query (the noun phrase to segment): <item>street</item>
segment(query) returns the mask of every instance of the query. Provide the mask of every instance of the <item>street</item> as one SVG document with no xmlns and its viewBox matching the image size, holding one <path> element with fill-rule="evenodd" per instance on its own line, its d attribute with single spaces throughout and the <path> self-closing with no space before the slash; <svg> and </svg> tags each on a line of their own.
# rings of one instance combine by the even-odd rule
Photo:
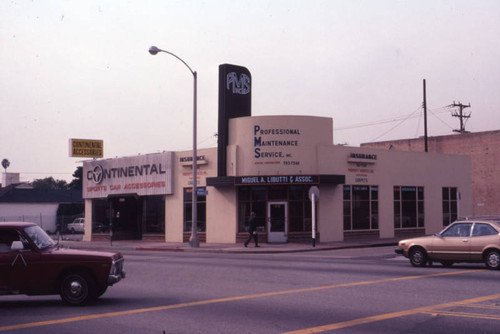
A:
<svg viewBox="0 0 500 334">
<path fill-rule="evenodd" d="M 446 268 L 438 264 L 422 268 L 413 268 L 407 259 L 394 254 L 392 246 L 293 253 L 267 254 L 241 253 L 128 251 L 124 252 L 127 278 L 109 289 L 98 301 L 83 307 L 72 307 L 64 305 L 58 296 L 0 296 L 0 332 L 5 333 L 227 333 L 307 333 L 311 332 L 344 333 L 497 333 L 500 317 L 499 271 L 485 270 L 484 264 L 464 264 Z"/>
</svg>

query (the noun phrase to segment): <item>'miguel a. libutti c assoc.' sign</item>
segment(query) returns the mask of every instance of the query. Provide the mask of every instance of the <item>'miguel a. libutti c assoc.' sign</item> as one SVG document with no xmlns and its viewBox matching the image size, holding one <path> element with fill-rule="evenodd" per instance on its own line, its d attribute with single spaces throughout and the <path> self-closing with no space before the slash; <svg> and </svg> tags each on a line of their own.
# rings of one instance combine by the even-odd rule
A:
<svg viewBox="0 0 500 334">
<path fill-rule="evenodd" d="M 88 161 L 84 162 L 83 171 L 83 198 L 104 198 L 110 195 L 135 194 L 140 196 L 173 194 L 172 180 L 173 172 L 172 164 L 173 152 L 164 152 L 166 153 L 151 154 L 113 159 Z"/>
<path fill-rule="evenodd" d="M 275 175 L 273 176 L 251 176 L 235 177 L 234 181 L 235 185 L 252 185 L 291 184 L 319 184 L 319 175 Z"/>
</svg>

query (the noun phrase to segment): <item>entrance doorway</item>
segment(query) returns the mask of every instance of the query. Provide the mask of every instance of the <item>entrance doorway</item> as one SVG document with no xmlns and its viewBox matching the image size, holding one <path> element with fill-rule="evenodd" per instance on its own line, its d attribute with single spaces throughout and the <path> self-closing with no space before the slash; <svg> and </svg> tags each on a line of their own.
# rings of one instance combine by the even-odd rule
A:
<svg viewBox="0 0 500 334">
<path fill-rule="evenodd" d="M 113 240 L 124 240 L 141 239 L 142 236 L 140 226 L 140 220 L 142 209 L 142 204 L 136 196 L 122 196 L 118 197 L 113 197 L 109 199 L 113 214 L 112 220 L 113 234 Z"/>
<path fill-rule="evenodd" d="M 288 215 L 287 202 L 268 202 L 268 243 L 283 243 L 287 242 L 288 226 Z"/>
</svg>

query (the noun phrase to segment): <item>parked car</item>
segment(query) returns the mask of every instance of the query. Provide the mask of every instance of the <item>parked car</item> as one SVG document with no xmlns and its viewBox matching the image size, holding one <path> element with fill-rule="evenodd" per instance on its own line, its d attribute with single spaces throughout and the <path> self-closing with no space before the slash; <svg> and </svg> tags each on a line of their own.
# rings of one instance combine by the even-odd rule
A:
<svg viewBox="0 0 500 334">
<path fill-rule="evenodd" d="M 459 262 L 484 262 L 487 267 L 493 269 L 500 269 L 500 217 L 480 217 L 476 218 L 459 220 L 448 226 L 441 232 L 434 235 L 414 238 L 399 241 L 398 247 L 395 252 L 409 258 L 410 262 L 413 266 L 424 266 L 433 261 L 437 261 L 446 266 L 450 266 L 454 263 Z"/>
<path fill-rule="evenodd" d="M 93 223 L 93 233 L 109 233 L 109 224 L 99 223 Z"/>
<path fill-rule="evenodd" d="M 59 294 L 64 302 L 73 305 L 81 305 L 99 297 L 111 286 L 115 284 L 125 277 L 123 256 L 119 253 L 87 251 L 62 248 L 55 242 L 36 224 L 24 222 L 0 222 L 0 295 L 16 294 L 37 295 L 46 295 Z"/>
<path fill-rule="evenodd" d="M 71 233 L 76 233 L 76 232 L 80 233 L 84 233 L 84 225 L 85 219 L 83 218 L 77 218 L 71 223 L 67 224 L 67 231 L 69 231 Z"/>
</svg>

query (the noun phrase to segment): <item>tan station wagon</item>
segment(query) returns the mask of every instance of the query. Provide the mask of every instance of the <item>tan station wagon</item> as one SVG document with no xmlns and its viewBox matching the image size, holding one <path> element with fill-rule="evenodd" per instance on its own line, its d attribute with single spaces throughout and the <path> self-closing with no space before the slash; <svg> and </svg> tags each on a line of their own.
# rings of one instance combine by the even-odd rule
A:
<svg viewBox="0 0 500 334">
<path fill-rule="evenodd" d="M 454 263 L 459 262 L 484 262 L 487 267 L 491 269 L 500 269 L 500 217 L 482 217 L 456 221 L 441 232 L 434 235 L 407 239 L 399 241 L 398 247 L 395 252 L 408 258 L 413 266 L 424 266 L 433 261 L 437 261 L 446 266 L 450 266 Z"/>
</svg>

